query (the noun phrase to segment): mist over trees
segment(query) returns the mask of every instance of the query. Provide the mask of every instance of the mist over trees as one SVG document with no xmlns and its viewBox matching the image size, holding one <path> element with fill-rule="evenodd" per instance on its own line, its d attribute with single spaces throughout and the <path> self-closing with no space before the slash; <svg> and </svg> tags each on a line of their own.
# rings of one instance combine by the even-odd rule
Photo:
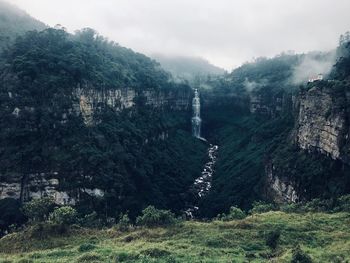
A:
<svg viewBox="0 0 350 263">
<path fill-rule="evenodd" d="M 207 78 L 207 76 L 215 76 L 224 74 L 226 71 L 221 68 L 211 64 L 206 60 L 202 58 L 198 57 L 175 56 L 169 55 L 155 54 L 151 57 L 160 63 L 163 68 L 167 71 L 171 73 L 175 81 L 179 82 L 183 81 L 187 81 L 193 85 L 198 85 L 198 81 Z"/>
<path fill-rule="evenodd" d="M 0 0 L 0 52 L 12 42 L 13 42 L 16 37 L 30 30 L 44 30 L 47 26 L 43 23 L 37 20 L 29 15 L 24 11 L 18 8 L 7 2 Z"/>
</svg>

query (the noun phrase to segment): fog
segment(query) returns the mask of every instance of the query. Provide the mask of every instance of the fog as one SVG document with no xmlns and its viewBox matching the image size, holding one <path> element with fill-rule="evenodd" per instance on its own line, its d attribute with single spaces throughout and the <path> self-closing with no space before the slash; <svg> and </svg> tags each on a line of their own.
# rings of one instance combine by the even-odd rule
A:
<svg viewBox="0 0 350 263">
<path fill-rule="evenodd" d="M 77 29 L 88 27 L 94 28 L 103 35 L 125 46 L 146 54 L 160 53 L 175 55 L 203 57 L 214 64 L 229 70 L 255 57 L 264 56 L 269 57 L 287 50 L 294 50 L 299 53 L 315 50 L 330 50 L 336 46 L 339 35 L 350 28 L 350 0 L 218 0 L 214 1 L 204 0 L 52 0 L 11 0 L 9 1 L 24 9 L 31 15 L 51 26 L 61 24 L 72 32 Z"/>
<path fill-rule="evenodd" d="M 336 63 L 336 52 L 332 51 L 324 54 L 320 54 L 316 52 L 312 53 L 306 54 L 300 63 L 294 69 L 292 79 L 292 84 L 299 84 L 304 83 L 311 77 L 315 77 L 319 74 L 326 76 L 330 73 L 334 64 Z"/>
</svg>

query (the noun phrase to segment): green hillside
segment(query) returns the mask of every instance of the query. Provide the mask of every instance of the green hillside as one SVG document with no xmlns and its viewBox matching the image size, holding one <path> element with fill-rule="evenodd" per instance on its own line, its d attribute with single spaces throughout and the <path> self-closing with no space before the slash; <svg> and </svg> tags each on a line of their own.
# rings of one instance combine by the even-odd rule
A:
<svg viewBox="0 0 350 263">
<path fill-rule="evenodd" d="M 48 262 L 187 262 L 302 262 L 350 262 L 350 235 L 348 231 L 350 223 L 350 213 L 308 213 L 302 214 L 278 212 L 270 212 L 250 216 L 243 220 L 203 222 L 188 221 L 172 227 L 148 228 L 135 228 L 126 232 L 121 232 L 113 228 L 101 230 L 74 228 L 62 235 L 51 235 L 44 238 L 35 235 L 33 229 L 9 235 L 0 240 L 0 262 L 4 263 L 27 262 L 39 263 Z M 277 242 L 277 246 L 274 250 L 270 240 L 275 230 L 280 232 Z M 294 260 L 306 254 L 311 257 L 312 261 L 291 261 L 294 253 Z M 295 249 L 299 245 L 302 251 Z"/>
</svg>

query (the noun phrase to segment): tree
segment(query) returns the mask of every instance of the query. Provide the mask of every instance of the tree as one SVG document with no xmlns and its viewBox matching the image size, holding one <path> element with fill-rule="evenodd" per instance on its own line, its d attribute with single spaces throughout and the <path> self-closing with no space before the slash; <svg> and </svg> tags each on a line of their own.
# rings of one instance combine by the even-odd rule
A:
<svg viewBox="0 0 350 263">
<path fill-rule="evenodd" d="M 28 203 L 24 204 L 23 209 L 24 214 L 32 221 L 43 221 L 47 219 L 49 214 L 53 209 L 55 205 L 55 203 L 52 197 L 45 197 L 38 199 L 34 199 Z"/>
<path fill-rule="evenodd" d="M 157 209 L 153 206 L 149 206 L 143 210 L 141 216 L 137 217 L 136 223 L 141 226 L 153 227 L 158 226 L 162 226 L 171 225 L 175 223 L 176 222 L 175 215 L 171 212 L 168 210 L 161 210 Z"/>
<path fill-rule="evenodd" d="M 55 210 L 51 213 L 50 214 L 49 219 L 55 223 L 57 224 L 64 225 L 70 225 L 75 223 L 76 221 L 77 223 L 77 211 L 73 208 L 70 206 L 61 206 L 63 207 L 55 208 Z"/>
<path fill-rule="evenodd" d="M 245 218 L 246 216 L 245 212 L 243 211 L 239 208 L 235 206 L 232 206 L 228 214 L 222 214 L 220 217 L 221 220 L 226 221 L 232 220 L 241 219 Z"/>
<path fill-rule="evenodd" d="M 118 230 L 123 231 L 127 231 L 131 225 L 131 222 L 128 216 L 128 214 L 121 214 L 119 218 L 119 221 L 117 225 Z"/>
<path fill-rule="evenodd" d="M 10 225 L 17 224 L 15 225 L 20 225 L 25 222 L 25 217 L 20 209 L 20 202 L 17 200 L 10 198 L 7 198 L 0 200 L 0 238 L 1 236 L 1 232 L 8 230 Z"/>
<path fill-rule="evenodd" d="M 271 230 L 273 231 L 269 231 L 266 236 L 266 245 L 270 247 L 271 249 L 275 249 L 277 248 L 281 233 L 280 234 L 280 230 Z"/>
<path fill-rule="evenodd" d="M 291 263 L 312 263 L 312 261 L 311 257 L 307 254 L 301 249 L 300 245 L 298 245 L 293 249 L 292 254 L 292 258 Z"/>
</svg>

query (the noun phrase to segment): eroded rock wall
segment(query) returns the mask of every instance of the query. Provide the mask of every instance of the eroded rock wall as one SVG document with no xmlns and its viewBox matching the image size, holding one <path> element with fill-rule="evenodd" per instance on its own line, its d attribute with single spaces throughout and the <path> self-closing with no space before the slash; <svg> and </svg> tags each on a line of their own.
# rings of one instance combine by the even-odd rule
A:
<svg viewBox="0 0 350 263">
<path fill-rule="evenodd" d="M 298 116 L 296 126 L 296 144 L 302 149 L 310 151 L 318 151 L 329 156 L 333 159 L 337 159 L 341 158 L 343 145 L 347 139 L 348 131 L 347 114 L 347 110 L 345 102 L 346 98 L 335 97 L 334 92 L 330 89 L 321 89 L 316 86 L 309 90 L 301 92 L 299 99 L 300 103 Z"/>
<path fill-rule="evenodd" d="M 112 108 L 117 111 L 131 108 L 135 106 L 135 102 L 137 98 L 145 98 L 145 104 L 159 109 L 165 107 L 172 110 L 188 110 L 190 106 L 191 94 L 190 90 L 137 90 L 130 88 L 116 89 L 98 90 L 91 87 L 86 87 L 82 88 L 77 88 L 73 93 L 73 97 L 77 98 L 77 103 L 74 104 L 75 111 L 82 116 L 86 125 L 92 125 L 98 121 L 94 119 L 94 113 L 103 107 L 107 106 Z"/>
</svg>

